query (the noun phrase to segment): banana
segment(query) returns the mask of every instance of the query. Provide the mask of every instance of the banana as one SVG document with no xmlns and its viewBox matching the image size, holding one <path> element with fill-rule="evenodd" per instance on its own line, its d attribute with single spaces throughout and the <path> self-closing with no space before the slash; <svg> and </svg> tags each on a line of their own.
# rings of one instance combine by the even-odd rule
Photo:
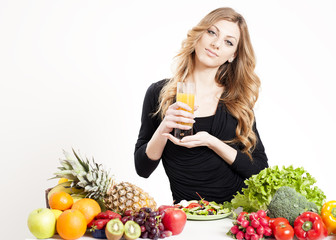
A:
<svg viewBox="0 0 336 240">
<path fill-rule="evenodd" d="M 50 196 L 54 193 L 59 192 L 66 192 L 70 194 L 80 194 L 84 192 L 84 189 L 82 188 L 70 187 L 72 181 L 66 181 L 68 182 L 61 183 L 57 185 L 49 191 L 47 197 L 49 201 Z"/>
</svg>

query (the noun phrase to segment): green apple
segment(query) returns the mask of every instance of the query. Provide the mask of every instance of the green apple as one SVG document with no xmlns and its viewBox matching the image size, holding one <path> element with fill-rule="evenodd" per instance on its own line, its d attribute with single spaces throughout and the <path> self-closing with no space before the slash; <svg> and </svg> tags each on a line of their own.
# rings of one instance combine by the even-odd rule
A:
<svg viewBox="0 0 336 240">
<path fill-rule="evenodd" d="M 46 208 L 40 208 L 33 211 L 29 214 L 27 223 L 30 231 L 35 237 L 39 239 L 43 239 L 52 237 L 55 233 L 56 218 L 55 215 L 50 209 Z"/>
</svg>

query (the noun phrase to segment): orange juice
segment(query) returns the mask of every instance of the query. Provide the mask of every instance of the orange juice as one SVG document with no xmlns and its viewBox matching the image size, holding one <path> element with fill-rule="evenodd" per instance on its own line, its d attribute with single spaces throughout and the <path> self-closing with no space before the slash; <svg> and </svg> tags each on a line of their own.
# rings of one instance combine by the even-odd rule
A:
<svg viewBox="0 0 336 240">
<path fill-rule="evenodd" d="M 194 105 L 195 95 L 190 93 L 177 93 L 176 100 L 177 101 L 182 102 L 188 105 L 192 110 L 187 112 L 195 113 L 194 112 Z M 179 123 L 182 124 L 192 126 L 192 123 Z M 179 110 L 181 109 L 186 111 L 188 110 L 182 109 L 184 108 L 179 108 Z"/>
<path fill-rule="evenodd" d="M 188 105 L 192 110 L 188 112 L 194 113 L 195 90 L 195 84 L 192 82 L 178 82 L 177 84 L 176 97 L 176 101 L 181 102 L 182 102 Z M 184 125 L 190 126 L 191 128 L 187 130 L 176 128 L 174 130 L 174 136 L 179 139 L 181 139 L 185 136 L 193 135 L 193 124 L 191 123 L 185 123 L 179 122 L 179 124 Z M 186 109 L 180 108 L 178 109 L 181 110 L 187 111 Z"/>
</svg>

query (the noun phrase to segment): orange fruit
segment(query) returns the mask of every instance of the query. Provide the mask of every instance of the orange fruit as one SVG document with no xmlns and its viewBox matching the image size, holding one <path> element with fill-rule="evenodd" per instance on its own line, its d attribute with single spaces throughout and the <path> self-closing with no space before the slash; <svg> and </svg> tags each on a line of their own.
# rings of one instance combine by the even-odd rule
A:
<svg viewBox="0 0 336 240">
<path fill-rule="evenodd" d="M 73 204 L 72 209 L 75 209 L 80 211 L 84 216 L 86 218 L 87 224 L 91 222 L 101 211 L 100 204 L 99 206 L 98 202 L 93 199 L 88 198 L 84 198 L 77 201 Z"/>
<path fill-rule="evenodd" d="M 68 240 L 72 240 L 77 239 L 81 237 L 85 234 L 87 227 L 87 225 L 86 220 L 84 216 L 80 211 L 72 209 L 71 209 L 64 211 L 58 218 L 56 224 L 56 228 L 58 233 L 62 238 L 63 239 Z"/>
<path fill-rule="evenodd" d="M 52 194 L 49 199 L 49 204 L 50 208 L 55 209 L 57 209 L 63 211 L 71 208 L 73 204 L 73 199 L 70 194 L 69 194 L 65 192 L 57 192 L 53 194 Z"/>
</svg>

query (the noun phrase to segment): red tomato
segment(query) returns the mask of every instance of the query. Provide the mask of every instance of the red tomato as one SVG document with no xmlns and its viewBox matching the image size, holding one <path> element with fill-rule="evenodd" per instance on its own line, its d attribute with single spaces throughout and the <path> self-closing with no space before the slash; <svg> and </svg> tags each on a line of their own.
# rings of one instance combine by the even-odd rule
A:
<svg viewBox="0 0 336 240">
<path fill-rule="evenodd" d="M 185 208 L 191 209 L 189 208 L 202 207 L 200 204 L 196 203 L 191 203 Z"/>
<path fill-rule="evenodd" d="M 285 224 L 289 224 L 289 221 L 285 218 L 272 218 L 269 220 L 270 228 L 271 228 L 273 233 L 274 233 L 275 229 L 275 227 L 281 223 Z"/>
<path fill-rule="evenodd" d="M 282 223 L 279 223 L 275 228 L 274 232 L 274 236 L 276 240 L 292 240 L 294 237 L 294 230 L 291 225 Z"/>
</svg>

